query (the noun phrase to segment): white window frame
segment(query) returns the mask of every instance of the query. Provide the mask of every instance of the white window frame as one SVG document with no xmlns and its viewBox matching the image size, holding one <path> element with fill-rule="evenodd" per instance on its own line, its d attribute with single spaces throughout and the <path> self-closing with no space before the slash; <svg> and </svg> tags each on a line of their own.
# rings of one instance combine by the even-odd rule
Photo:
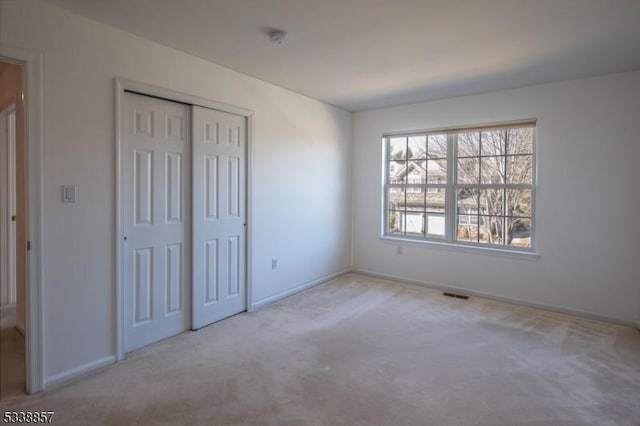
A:
<svg viewBox="0 0 640 426">
<path fill-rule="evenodd" d="M 402 132 L 394 132 L 384 133 L 382 139 L 383 152 L 382 161 L 382 214 L 380 238 L 396 244 L 401 243 L 408 245 L 433 245 L 442 247 L 457 248 L 479 252 L 484 251 L 509 254 L 537 255 L 536 246 L 537 223 L 536 217 L 537 167 L 537 119 L 532 119 L 467 126 L 461 126 Z M 460 188 L 475 187 L 487 188 L 487 184 L 457 184 L 457 133 L 462 132 L 522 127 L 533 127 L 532 156 L 532 184 L 501 184 L 491 185 L 506 189 L 531 189 L 531 208 L 530 247 L 509 246 L 503 245 L 456 240 L 457 192 Z M 389 211 L 388 188 L 398 185 L 389 183 L 388 166 L 390 160 L 389 139 L 396 137 L 424 136 L 447 133 L 447 177 L 446 184 L 429 185 L 428 178 L 423 186 L 426 193 L 432 188 L 446 188 L 445 211 L 445 238 L 407 235 L 393 233 L 388 233 L 389 225 Z"/>
</svg>

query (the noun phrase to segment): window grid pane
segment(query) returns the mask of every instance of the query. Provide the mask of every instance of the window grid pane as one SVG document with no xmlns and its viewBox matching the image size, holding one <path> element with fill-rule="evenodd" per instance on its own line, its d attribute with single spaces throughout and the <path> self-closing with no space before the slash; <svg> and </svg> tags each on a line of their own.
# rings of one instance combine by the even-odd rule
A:
<svg viewBox="0 0 640 426">
<path fill-rule="evenodd" d="M 534 164 L 533 140 L 535 126 L 527 124 L 475 130 L 417 134 L 386 138 L 385 194 L 386 234 L 467 243 L 482 246 L 495 246 L 517 250 L 532 249 L 534 178 L 533 174 Z M 455 210 L 449 211 L 447 206 L 454 206 Z M 452 171 L 447 165 L 452 163 Z M 446 223 L 451 225 L 448 231 Z"/>
</svg>

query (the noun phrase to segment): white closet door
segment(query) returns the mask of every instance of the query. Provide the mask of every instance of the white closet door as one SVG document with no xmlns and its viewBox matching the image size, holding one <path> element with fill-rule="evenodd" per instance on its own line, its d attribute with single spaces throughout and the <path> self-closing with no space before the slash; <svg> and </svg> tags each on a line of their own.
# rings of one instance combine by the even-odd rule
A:
<svg viewBox="0 0 640 426">
<path fill-rule="evenodd" d="M 246 131 L 246 117 L 210 109 L 194 106 L 193 113 L 193 328 L 197 329 L 211 323 L 246 310 L 246 294 L 245 261 L 246 243 L 245 239 L 246 209 L 245 197 Z"/>
<path fill-rule="evenodd" d="M 191 327 L 191 255 L 190 222 L 191 212 L 190 181 L 191 173 L 190 142 L 191 138 L 190 107 L 186 105 L 130 93 L 126 93 L 123 123 L 124 222 L 125 290 L 125 353 L 182 332 Z"/>
</svg>

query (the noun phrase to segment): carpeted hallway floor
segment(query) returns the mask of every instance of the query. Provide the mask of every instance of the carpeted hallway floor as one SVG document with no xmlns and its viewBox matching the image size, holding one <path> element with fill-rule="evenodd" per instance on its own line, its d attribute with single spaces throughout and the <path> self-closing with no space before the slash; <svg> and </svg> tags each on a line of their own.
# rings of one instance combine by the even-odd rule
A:
<svg viewBox="0 0 640 426">
<path fill-rule="evenodd" d="M 0 308 L 0 407 L 3 407 L 4 400 L 18 396 L 24 395 L 25 389 L 25 344 L 24 337 L 20 334 L 16 328 L 16 306 Z M 0 415 L 2 415 L 2 410 L 0 410 Z"/>
<path fill-rule="evenodd" d="M 39 395 L 2 400 L 2 410 L 55 410 L 53 423 L 68 425 L 108 424 L 117 425 L 148 424 L 228 425 L 237 424 L 294 425 L 640 425 L 640 333 L 632 328 L 477 298 L 466 301 L 444 297 L 440 291 L 350 274 L 252 313 L 241 314 L 195 332 L 188 332 L 132 353 L 126 361 L 64 387 Z"/>
</svg>

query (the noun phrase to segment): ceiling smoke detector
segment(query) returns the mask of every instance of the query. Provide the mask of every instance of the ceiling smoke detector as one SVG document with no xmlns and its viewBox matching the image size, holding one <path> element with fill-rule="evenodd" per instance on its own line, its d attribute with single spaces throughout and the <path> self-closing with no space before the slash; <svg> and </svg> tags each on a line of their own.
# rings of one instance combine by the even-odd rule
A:
<svg viewBox="0 0 640 426">
<path fill-rule="evenodd" d="M 275 29 L 270 31 L 269 31 L 268 35 L 269 35 L 270 40 L 275 43 L 280 44 L 284 41 L 286 34 L 286 32 L 282 30 Z"/>
</svg>

